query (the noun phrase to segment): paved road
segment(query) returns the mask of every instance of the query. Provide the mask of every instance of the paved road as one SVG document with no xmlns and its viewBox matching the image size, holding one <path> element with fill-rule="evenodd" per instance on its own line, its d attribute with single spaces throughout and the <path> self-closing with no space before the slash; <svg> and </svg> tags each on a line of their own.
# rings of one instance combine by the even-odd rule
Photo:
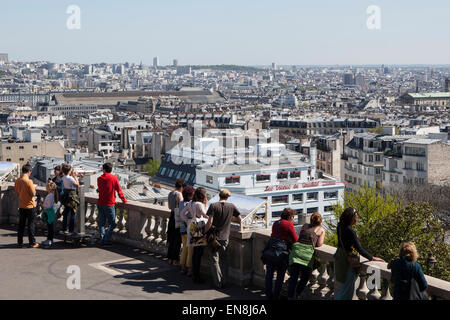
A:
<svg viewBox="0 0 450 320">
<path fill-rule="evenodd" d="M 165 259 L 147 252 L 119 245 L 109 248 L 100 248 L 95 246 L 76 248 L 64 244 L 62 240 L 56 240 L 54 247 L 50 249 L 37 248 L 33 249 L 27 247 L 27 237 L 23 237 L 25 244 L 23 248 L 17 248 L 17 235 L 15 229 L 0 229 L 0 299 L 131 299 L 175 299 L 182 300 L 211 299 L 264 299 L 261 290 L 243 289 L 234 285 L 222 290 L 216 290 L 208 283 L 199 285 L 193 283 L 191 279 L 180 274 L 179 268 L 168 265 Z M 67 273 L 67 268 L 72 265 L 79 266 L 81 274 L 81 289 L 68 289 L 66 283 L 71 274 Z M 44 241 L 45 237 L 37 235 L 37 241 Z"/>
</svg>

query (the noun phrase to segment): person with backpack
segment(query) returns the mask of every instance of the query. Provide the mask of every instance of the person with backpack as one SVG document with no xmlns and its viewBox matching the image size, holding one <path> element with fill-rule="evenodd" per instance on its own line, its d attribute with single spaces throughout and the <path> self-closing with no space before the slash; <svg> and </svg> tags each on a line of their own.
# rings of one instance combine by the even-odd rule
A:
<svg viewBox="0 0 450 320">
<path fill-rule="evenodd" d="M 405 242 L 401 244 L 398 258 L 391 260 L 388 265 L 387 268 L 392 270 L 391 280 L 394 285 L 394 289 L 393 300 L 428 300 L 428 296 L 426 292 L 428 285 L 421 267 L 417 261 L 418 255 L 416 247 L 413 242 Z"/>
<path fill-rule="evenodd" d="M 297 297 L 301 295 L 309 280 L 313 270 L 314 259 L 315 261 L 314 252 L 315 248 L 323 245 L 325 236 L 325 231 L 322 227 L 322 218 L 319 213 L 315 213 L 311 216 L 309 224 L 304 224 L 299 234 L 298 241 L 293 245 L 289 259 L 289 272 L 290 276 L 288 290 L 288 299 L 293 300 L 296 292 Z M 297 280 L 300 273 L 300 281 Z"/>
<path fill-rule="evenodd" d="M 75 222 L 77 209 L 79 205 L 79 199 L 77 193 L 77 189 L 80 185 L 77 172 L 73 170 L 72 166 L 68 164 L 63 164 L 62 169 L 63 174 L 62 181 L 64 190 L 63 197 L 61 202 L 64 206 L 63 215 L 63 225 L 60 234 L 67 235 L 67 223 L 68 225 L 69 233 L 74 234 L 75 226 Z"/>
<path fill-rule="evenodd" d="M 294 228 L 293 221 L 297 211 L 286 207 L 281 214 L 280 220 L 276 221 L 272 226 L 272 233 L 266 248 L 264 249 L 262 258 L 263 262 L 266 266 L 265 289 L 267 299 L 271 300 L 280 298 L 281 291 L 286 271 L 288 267 L 289 251 L 292 244 L 298 241 L 298 237 Z M 273 276 L 276 270 L 277 276 L 274 288 L 273 286 Z"/>
<path fill-rule="evenodd" d="M 335 268 L 335 273 L 337 288 L 335 295 L 335 300 L 352 300 L 354 293 L 358 270 L 360 266 L 360 258 L 359 254 L 366 258 L 367 260 L 384 262 L 383 259 L 373 256 L 364 249 L 361 245 L 355 231 L 353 230 L 352 226 L 356 224 L 358 219 L 358 214 L 355 208 L 349 207 L 344 210 L 340 217 L 337 227 L 338 247 L 334 256 Z"/>
</svg>

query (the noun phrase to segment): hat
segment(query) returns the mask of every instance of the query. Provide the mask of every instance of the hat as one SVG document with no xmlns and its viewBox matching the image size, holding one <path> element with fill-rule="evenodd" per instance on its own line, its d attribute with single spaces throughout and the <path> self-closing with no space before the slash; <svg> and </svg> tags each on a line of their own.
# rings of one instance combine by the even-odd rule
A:
<svg viewBox="0 0 450 320">
<path fill-rule="evenodd" d="M 227 198 L 231 196 L 231 194 L 229 190 L 227 189 L 221 189 L 219 195 L 220 198 Z"/>
</svg>

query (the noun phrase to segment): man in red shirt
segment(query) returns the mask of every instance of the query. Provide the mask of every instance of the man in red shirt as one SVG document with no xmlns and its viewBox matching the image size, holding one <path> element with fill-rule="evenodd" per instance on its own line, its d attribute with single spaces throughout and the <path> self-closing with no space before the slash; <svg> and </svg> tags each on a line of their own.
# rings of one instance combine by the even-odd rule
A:
<svg viewBox="0 0 450 320">
<path fill-rule="evenodd" d="M 111 174 L 113 167 L 111 163 L 106 163 L 102 165 L 104 174 L 97 178 L 98 191 L 99 195 L 98 200 L 99 223 L 100 239 L 100 244 L 103 246 L 112 246 L 110 241 L 115 224 L 115 192 L 117 192 L 123 203 L 127 202 L 121 189 L 117 176 Z M 107 219 L 108 221 L 108 229 L 105 236 L 105 225 Z"/>
</svg>

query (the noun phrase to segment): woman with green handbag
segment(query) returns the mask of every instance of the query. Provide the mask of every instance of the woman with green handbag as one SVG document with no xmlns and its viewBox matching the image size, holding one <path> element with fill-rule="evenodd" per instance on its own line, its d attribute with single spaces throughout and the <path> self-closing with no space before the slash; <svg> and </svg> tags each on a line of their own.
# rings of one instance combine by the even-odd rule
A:
<svg viewBox="0 0 450 320">
<path fill-rule="evenodd" d="M 289 270 L 290 276 L 288 290 L 288 299 L 293 300 L 296 294 L 298 298 L 306 286 L 313 270 L 313 266 L 315 258 L 314 255 L 314 249 L 323 245 L 325 235 L 325 231 L 322 227 L 322 218 L 319 213 L 315 213 L 311 216 L 309 224 L 304 224 L 299 234 L 298 241 L 293 245 L 289 259 Z M 298 281 L 299 273 L 300 275 L 300 281 Z"/>
<path fill-rule="evenodd" d="M 337 226 L 338 243 L 338 247 L 334 256 L 335 268 L 335 274 L 337 285 L 337 289 L 335 295 L 335 300 L 352 300 L 353 297 L 360 259 L 359 254 L 361 255 L 370 261 L 379 261 L 384 262 L 384 260 L 380 258 L 374 257 L 365 250 L 361 245 L 355 231 L 353 230 L 352 226 L 356 224 L 358 216 L 357 211 L 353 208 L 349 206 L 341 215 L 340 220 Z M 357 255 L 354 251 L 358 252 Z"/>
</svg>

